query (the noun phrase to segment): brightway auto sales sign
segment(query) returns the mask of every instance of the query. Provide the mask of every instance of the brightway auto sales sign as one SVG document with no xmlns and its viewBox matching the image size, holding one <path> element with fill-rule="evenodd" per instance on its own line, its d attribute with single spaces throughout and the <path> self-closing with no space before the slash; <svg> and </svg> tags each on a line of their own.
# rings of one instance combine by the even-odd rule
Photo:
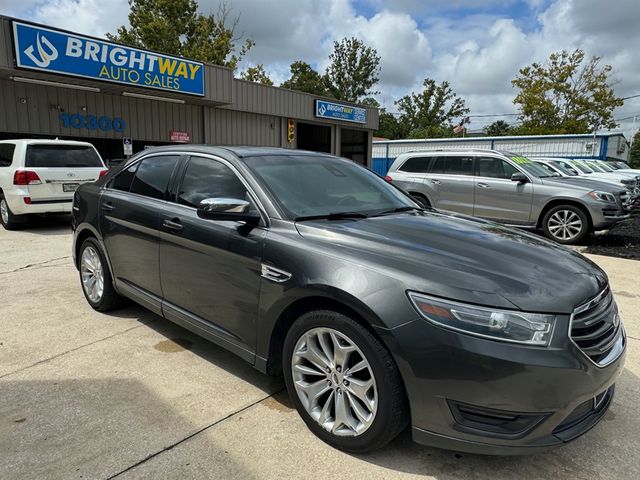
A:
<svg viewBox="0 0 640 480">
<path fill-rule="evenodd" d="M 34 25 L 13 21 L 13 30 L 17 67 L 110 82 L 200 96 L 204 96 L 204 67 L 202 63 L 158 53 L 146 51 L 92 38 Z"/>
</svg>

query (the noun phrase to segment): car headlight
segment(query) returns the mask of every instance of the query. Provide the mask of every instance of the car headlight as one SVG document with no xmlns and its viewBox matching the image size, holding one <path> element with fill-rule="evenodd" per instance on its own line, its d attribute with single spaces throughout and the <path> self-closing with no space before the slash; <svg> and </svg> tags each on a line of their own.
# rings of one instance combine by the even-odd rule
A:
<svg viewBox="0 0 640 480">
<path fill-rule="evenodd" d="M 588 193 L 588 195 L 595 200 L 611 203 L 616 203 L 616 199 L 614 195 L 610 193 L 606 192 L 598 191 L 592 191 Z"/>
<path fill-rule="evenodd" d="M 556 320 L 556 316 L 552 314 L 527 313 L 513 310 L 503 310 L 496 308 L 475 306 L 437 298 L 414 292 L 408 292 L 408 296 L 421 316 L 432 323 L 445 328 L 495 340 L 540 346 L 548 346 L 551 340 Z"/>
</svg>

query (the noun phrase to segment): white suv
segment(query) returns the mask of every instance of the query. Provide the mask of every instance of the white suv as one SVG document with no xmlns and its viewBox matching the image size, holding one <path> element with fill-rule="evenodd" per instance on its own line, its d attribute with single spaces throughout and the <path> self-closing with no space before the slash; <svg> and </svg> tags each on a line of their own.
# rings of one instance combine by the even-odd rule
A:
<svg viewBox="0 0 640 480">
<path fill-rule="evenodd" d="M 75 189 L 82 183 L 93 182 L 108 171 L 98 152 L 92 144 L 84 142 L 57 140 L 44 140 L 23 139 L 0 141 L 0 221 L 6 230 L 10 230 L 27 223 L 29 214 L 56 213 L 70 213 Z"/>
</svg>

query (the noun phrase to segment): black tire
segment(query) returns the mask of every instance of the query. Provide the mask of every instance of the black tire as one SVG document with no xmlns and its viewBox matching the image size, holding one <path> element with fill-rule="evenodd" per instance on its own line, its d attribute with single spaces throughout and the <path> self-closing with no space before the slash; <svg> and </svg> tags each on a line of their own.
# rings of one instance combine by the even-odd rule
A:
<svg viewBox="0 0 640 480">
<path fill-rule="evenodd" d="M 6 208 L 6 215 L 0 215 L 0 222 L 6 230 L 16 230 L 23 227 L 27 224 L 27 216 L 22 216 L 14 215 L 11 211 L 3 193 L 0 193 L 0 212 L 2 208 Z"/>
<path fill-rule="evenodd" d="M 283 370 L 285 382 L 291 400 L 310 430 L 321 439 L 335 448 L 352 453 L 363 453 L 380 449 L 398 435 L 407 426 L 409 419 L 409 409 L 403 383 L 396 364 L 385 346 L 367 329 L 346 315 L 334 311 L 324 310 L 316 310 L 304 314 L 296 320 L 288 332 L 283 346 Z M 325 429 L 322 425 L 312 418 L 303 405 L 294 386 L 292 370 L 292 359 L 295 346 L 304 334 L 316 328 L 329 328 L 347 336 L 364 355 L 371 368 L 377 389 L 377 410 L 369 427 L 357 436 L 339 436 Z"/>
<path fill-rule="evenodd" d="M 432 206 L 428 199 L 423 195 L 418 193 L 412 193 L 411 195 L 412 199 L 424 208 L 428 208 L 428 209 L 432 208 Z"/>
<path fill-rule="evenodd" d="M 84 296 L 93 309 L 103 312 L 112 310 L 122 305 L 124 299 L 114 290 L 112 277 L 104 254 L 98 242 L 95 238 L 87 238 L 82 244 L 79 250 L 79 254 L 77 260 L 81 286 Z M 88 293 L 82 278 L 82 260 L 84 252 L 89 247 L 93 248 L 100 260 L 103 277 L 103 292 L 101 296 L 98 300 L 92 300 Z"/>
<path fill-rule="evenodd" d="M 542 228 L 545 236 L 559 243 L 569 245 L 581 242 L 590 232 L 590 222 L 587 214 L 582 208 L 568 204 L 566 205 L 559 205 L 554 207 L 547 211 L 542 220 Z M 562 217 L 566 213 L 565 218 L 574 219 L 578 216 L 580 223 L 580 231 L 576 233 L 570 232 L 571 238 L 563 238 L 563 234 L 569 236 L 562 228 L 558 229 L 557 224 L 558 217 Z"/>
</svg>

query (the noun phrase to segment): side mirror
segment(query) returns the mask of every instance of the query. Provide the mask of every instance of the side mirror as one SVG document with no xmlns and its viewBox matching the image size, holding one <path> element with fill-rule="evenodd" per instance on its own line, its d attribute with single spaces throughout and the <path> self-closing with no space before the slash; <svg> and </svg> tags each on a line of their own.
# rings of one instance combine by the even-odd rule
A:
<svg viewBox="0 0 640 480">
<path fill-rule="evenodd" d="M 525 183 L 529 182 L 529 180 L 527 176 L 521 172 L 515 172 L 517 173 L 513 173 L 511 177 L 511 181 L 517 182 L 520 183 Z"/>
<path fill-rule="evenodd" d="M 260 220 L 260 216 L 256 213 L 250 211 L 251 207 L 251 203 L 245 200 L 229 198 L 208 198 L 201 201 L 196 212 L 200 218 L 223 221 L 241 221 L 250 224 L 257 224 Z"/>
</svg>

